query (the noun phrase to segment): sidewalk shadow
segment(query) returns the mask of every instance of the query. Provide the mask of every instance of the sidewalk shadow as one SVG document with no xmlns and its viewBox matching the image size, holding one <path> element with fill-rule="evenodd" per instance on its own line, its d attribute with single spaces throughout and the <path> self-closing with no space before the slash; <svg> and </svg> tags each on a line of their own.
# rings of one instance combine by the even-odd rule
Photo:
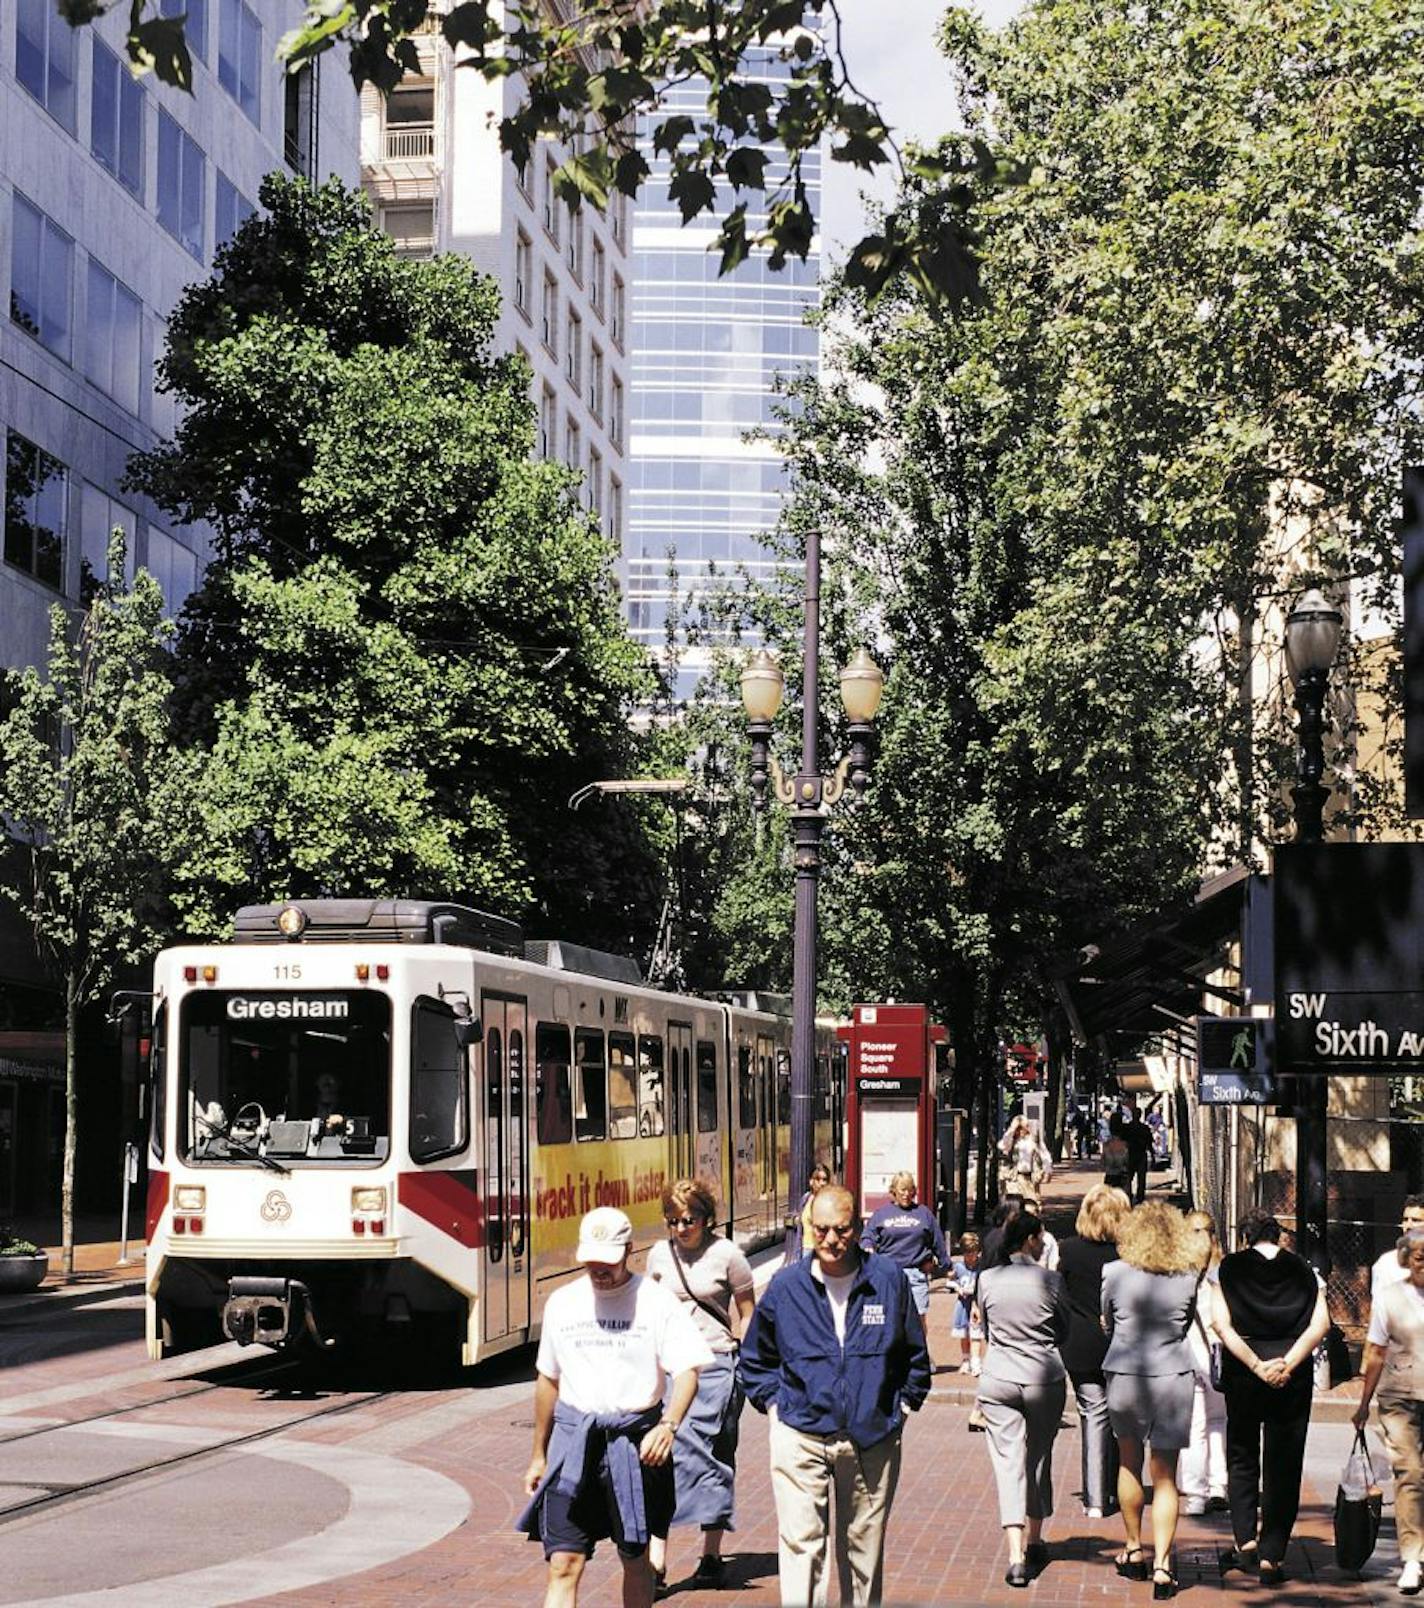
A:
<svg viewBox="0 0 1424 1608">
<path fill-rule="evenodd" d="M 720 1588 L 699 1586 L 690 1573 L 676 1583 L 669 1583 L 663 1594 L 663 1600 L 684 1594 L 704 1593 L 708 1596 L 752 1589 L 777 1575 L 778 1554 L 766 1552 L 727 1553 L 723 1582 Z"/>
</svg>

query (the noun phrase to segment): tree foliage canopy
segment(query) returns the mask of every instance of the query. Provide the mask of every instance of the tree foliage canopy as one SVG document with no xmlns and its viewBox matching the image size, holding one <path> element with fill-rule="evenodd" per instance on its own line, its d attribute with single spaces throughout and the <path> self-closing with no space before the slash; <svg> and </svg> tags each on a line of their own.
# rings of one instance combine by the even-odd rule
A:
<svg viewBox="0 0 1424 1608">
<path fill-rule="evenodd" d="M 533 422 L 525 364 L 492 351 L 497 290 L 458 256 L 406 263 L 370 225 L 364 200 L 333 183 L 319 190 L 273 178 L 209 281 L 190 288 L 172 317 L 161 379 L 185 404 L 174 442 L 132 461 L 130 482 L 182 522 L 207 521 L 218 557 L 185 612 L 176 646 L 183 782 L 172 794 L 172 829 L 183 849 L 174 900 L 186 928 L 211 932 L 241 899 L 346 891 L 399 894 L 436 890 L 622 944 L 644 937 L 657 873 L 637 814 L 595 816 L 572 832 L 566 799 L 584 781 L 625 774 L 637 762 L 625 708 L 647 686 L 647 671 L 620 618 L 608 545 L 576 499 L 576 479 L 559 466 L 531 460 Z"/>
</svg>

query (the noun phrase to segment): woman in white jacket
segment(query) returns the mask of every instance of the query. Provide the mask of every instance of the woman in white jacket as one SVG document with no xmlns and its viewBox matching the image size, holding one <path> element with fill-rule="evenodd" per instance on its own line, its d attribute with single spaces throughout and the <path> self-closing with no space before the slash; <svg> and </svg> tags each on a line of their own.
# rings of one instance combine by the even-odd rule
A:
<svg viewBox="0 0 1424 1608">
<path fill-rule="evenodd" d="M 1182 1452 L 1177 1473 L 1183 1514 L 1195 1515 L 1227 1510 L 1227 1475 L 1225 1441 L 1226 1407 L 1224 1396 L 1212 1380 L 1212 1357 L 1220 1354 L 1220 1341 L 1211 1322 L 1210 1302 L 1199 1297 L 1193 1322 L 1187 1336 L 1195 1375 L 1190 1444 Z M 1194 1211 L 1187 1214 L 1187 1227 L 1200 1240 L 1204 1281 L 1211 1282 L 1222 1255 L 1214 1221 L 1207 1212 Z"/>
</svg>

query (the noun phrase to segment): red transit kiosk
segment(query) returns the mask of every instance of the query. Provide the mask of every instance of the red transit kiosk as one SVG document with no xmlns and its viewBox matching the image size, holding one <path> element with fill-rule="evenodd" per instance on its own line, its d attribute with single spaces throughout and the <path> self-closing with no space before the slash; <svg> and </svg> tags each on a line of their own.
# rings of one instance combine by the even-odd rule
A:
<svg viewBox="0 0 1424 1608">
<path fill-rule="evenodd" d="M 937 1197 L 936 1070 L 934 1045 L 947 1042 L 947 1030 L 931 1021 L 927 1007 L 917 1004 L 866 1004 L 853 1007 L 851 1023 L 837 1030 L 848 1046 L 846 1185 L 856 1197 L 864 1217 L 889 1200 L 889 1180 L 900 1170 L 915 1176 L 920 1200 L 934 1211 Z"/>
</svg>

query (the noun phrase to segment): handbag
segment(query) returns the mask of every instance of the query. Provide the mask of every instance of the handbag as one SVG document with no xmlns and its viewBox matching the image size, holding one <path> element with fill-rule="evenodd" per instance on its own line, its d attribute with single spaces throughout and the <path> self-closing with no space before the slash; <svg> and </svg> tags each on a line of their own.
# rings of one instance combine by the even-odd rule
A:
<svg viewBox="0 0 1424 1608">
<path fill-rule="evenodd" d="M 1375 1479 L 1365 1431 L 1361 1428 L 1356 1431 L 1354 1444 L 1342 1474 L 1334 1508 L 1334 1538 L 1336 1562 L 1339 1568 L 1359 1571 L 1373 1554 L 1382 1520 L 1382 1493 Z"/>
</svg>

